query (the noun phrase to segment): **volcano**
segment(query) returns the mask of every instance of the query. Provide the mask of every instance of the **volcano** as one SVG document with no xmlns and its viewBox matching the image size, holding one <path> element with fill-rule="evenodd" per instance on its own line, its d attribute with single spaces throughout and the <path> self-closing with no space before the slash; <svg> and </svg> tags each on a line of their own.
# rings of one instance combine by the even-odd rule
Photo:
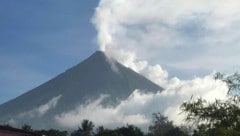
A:
<svg viewBox="0 0 240 136">
<path fill-rule="evenodd" d="M 143 76 L 124 66 L 115 60 L 108 57 L 102 51 L 97 51 L 88 58 L 79 64 L 69 69 L 47 82 L 5 103 L 0 106 L 0 123 L 9 123 L 17 126 L 18 125 L 20 126 L 25 123 L 32 125 L 33 128 L 56 128 L 57 125 L 54 120 L 54 116 L 61 113 L 69 111 L 73 109 L 77 106 L 85 103 L 88 101 L 97 99 L 100 95 L 105 94 L 109 95 L 109 99 L 105 100 L 104 103 L 106 105 L 110 104 L 112 105 L 116 104 L 120 100 L 125 99 L 136 89 L 153 92 L 161 91 L 163 89 Z"/>
</svg>

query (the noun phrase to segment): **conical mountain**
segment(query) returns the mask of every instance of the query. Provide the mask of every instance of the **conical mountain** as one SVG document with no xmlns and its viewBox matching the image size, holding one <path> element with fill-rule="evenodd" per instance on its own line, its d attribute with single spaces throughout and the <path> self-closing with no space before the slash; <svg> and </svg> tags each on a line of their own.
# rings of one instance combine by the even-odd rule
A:
<svg viewBox="0 0 240 136">
<path fill-rule="evenodd" d="M 54 115 L 62 113 L 74 109 L 77 105 L 85 103 L 88 100 L 93 100 L 97 98 L 102 94 L 108 94 L 110 97 L 109 101 L 104 102 L 113 104 L 117 102 L 118 99 L 125 99 L 136 89 L 155 92 L 163 89 L 141 75 L 126 67 L 114 60 L 108 58 L 102 51 L 97 51 L 92 55 L 81 63 L 73 67 L 49 81 L 12 100 L 0 105 L 0 123 L 7 122 L 11 122 L 19 124 L 23 123 L 27 123 L 34 124 L 33 126 L 43 128 L 49 127 L 53 127 L 53 119 Z"/>
</svg>

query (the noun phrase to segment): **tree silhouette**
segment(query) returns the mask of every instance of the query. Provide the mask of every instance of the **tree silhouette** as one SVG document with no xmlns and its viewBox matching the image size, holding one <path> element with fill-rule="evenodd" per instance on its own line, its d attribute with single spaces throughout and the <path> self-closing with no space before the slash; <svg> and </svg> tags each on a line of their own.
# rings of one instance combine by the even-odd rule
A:
<svg viewBox="0 0 240 136">
<path fill-rule="evenodd" d="M 155 113 L 154 112 L 153 117 L 152 125 L 149 126 L 149 135 L 156 136 L 164 136 L 166 132 L 167 133 L 170 130 L 174 128 L 173 124 L 171 124 L 173 123 L 169 121 L 167 117 L 164 116 L 160 113 Z"/>
<path fill-rule="evenodd" d="M 115 130 L 106 129 L 102 126 L 101 125 L 98 129 L 97 127 L 97 132 L 95 136 L 144 136 L 144 134 L 138 127 L 131 125 L 126 125 L 128 126 L 124 126 L 119 128 L 113 129 Z"/>
<path fill-rule="evenodd" d="M 160 113 L 154 113 L 153 115 L 153 119 L 152 123 L 149 127 L 149 134 L 147 135 L 152 136 L 185 136 L 188 134 L 186 134 L 178 127 L 174 126 L 172 122 L 168 120 L 169 119 L 165 116 L 164 116 Z"/>
<path fill-rule="evenodd" d="M 72 136 L 93 136 L 94 135 L 93 128 L 94 130 L 94 126 L 93 122 L 92 122 L 88 120 L 83 120 L 80 127 L 79 126 L 78 130 L 74 131 L 71 135 Z"/>
<path fill-rule="evenodd" d="M 23 130 L 27 132 L 32 132 L 33 130 L 30 125 L 26 124 L 25 124 L 20 128 Z"/>
<path fill-rule="evenodd" d="M 49 129 L 51 130 L 46 130 L 34 131 L 35 133 L 40 135 L 42 136 L 46 135 L 44 136 L 67 136 L 68 134 L 68 132 L 66 131 L 62 131 L 54 129 Z"/>
<path fill-rule="evenodd" d="M 106 129 L 102 126 L 101 126 L 96 129 L 96 133 L 95 136 L 119 136 L 119 134 L 114 130 Z"/>
<path fill-rule="evenodd" d="M 232 75 L 228 76 L 223 75 L 219 73 L 218 72 L 215 76 L 216 81 L 217 80 L 221 80 L 227 84 L 229 89 L 228 92 L 227 96 L 227 100 L 215 100 L 215 102 L 210 103 L 205 100 L 201 98 L 197 100 L 191 100 L 187 102 L 184 102 L 181 106 L 182 110 L 187 114 L 186 120 L 190 122 L 195 123 L 197 126 L 197 130 L 193 131 L 195 136 L 201 135 L 205 135 L 232 136 L 236 136 L 240 135 L 240 94 L 239 96 L 240 90 L 240 74 L 236 73 Z"/>
<path fill-rule="evenodd" d="M 125 127 L 123 127 L 116 129 L 116 132 L 121 136 L 144 136 L 143 132 L 137 127 L 132 125 L 128 125 Z"/>
</svg>

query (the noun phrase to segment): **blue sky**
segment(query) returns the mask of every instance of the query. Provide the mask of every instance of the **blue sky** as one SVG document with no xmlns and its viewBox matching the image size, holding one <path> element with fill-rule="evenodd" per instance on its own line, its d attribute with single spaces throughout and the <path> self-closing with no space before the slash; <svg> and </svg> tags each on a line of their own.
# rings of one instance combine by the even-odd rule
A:
<svg viewBox="0 0 240 136">
<path fill-rule="evenodd" d="M 96 42 L 95 43 L 96 33 L 94 27 L 91 23 L 91 19 L 94 13 L 95 8 L 98 4 L 98 0 L 67 0 L 69 1 L 61 0 L 42 0 L 38 1 L 26 0 L 0 0 L 0 66 L 1 67 L 0 74 L 0 84 L 1 88 L 0 93 L 0 103 L 1 103 L 15 97 L 48 80 L 76 64 L 80 62 L 97 49 Z"/>
<path fill-rule="evenodd" d="M 118 60 L 125 65 L 144 75 L 153 81 L 160 84 L 175 76 L 183 80 L 187 79 L 190 80 L 198 76 L 202 77 L 209 74 L 214 71 L 219 71 L 225 73 L 232 73 L 236 71 L 240 68 L 239 60 L 240 40 L 239 24 L 240 18 L 240 2 L 236 0 L 226 3 L 225 0 L 200 0 L 196 1 L 188 0 L 180 1 L 182 0 L 147 0 L 149 1 L 141 0 L 122 1 L 108 0 L 97 0 L 31 0 L 0 0 L 0 84 L 1 88 L 0 93 L 0 103 L 5 102 L 45 82 L 80 62 L 89 56 L 99 48 Z"/>
</svg>

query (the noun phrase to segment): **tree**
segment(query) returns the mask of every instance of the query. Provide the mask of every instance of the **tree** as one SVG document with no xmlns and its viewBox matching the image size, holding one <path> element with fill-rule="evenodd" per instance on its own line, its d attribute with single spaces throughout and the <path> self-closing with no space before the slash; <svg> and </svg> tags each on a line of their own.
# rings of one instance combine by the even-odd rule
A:
<svg viewBox="0 0 240 136">
<path fill-rule="evenodd" d="M 115 130 L 106 129 L 102 126 L 101 126 L 97 128 L 97 132 L 95 136 L 144 136 L 144 134 L 138 127 L 131 125 L 126 125 L 128 126 L 124 126 L 119 128 L 113 129 Z"/>
<path fill-rule="evenodd" d="M 32 132 L 33 130 L 30 125 L 26 124 L 25 124 L 20 128 L 23 130 L 27 132 Z"/>
<path fill-rule="evenodd" d="M 94 135 L 94 134 L 93 130 L 94 126 L 93 122 L 92 122 L 88 120 L 83 120 L 80 127 L 77 129 L 79 130 L 77 130 L 72 133 L 71 132 L 71 136 L 90 136 Z"/>
<path fill-rule="evenodd" d="M 121 136 L 144 136 L 144 133 L 137 127 L 133 125 L 128 125 L 125 127 L 123 127 L 116 129 L 116 132 Z"/>
<path fill-rule="evenodd" d="M 164 116 L 160 113 L 155 113 L 154 112 L 153 117 L 152 125 L 149 126 L 149 131 L 152 136 L 164 136 L 166 132 L 173 128 L 173 126 L 172 122 L 169 121 L 167 117 Z"/>
<path fill-rule="evenodd" d="M 171 129 L 165 133 L 165 136 L 186 136 L 188 135 L 184 133 L 186 132 L 183 132 L 179 127 L 175 127 Z"/>
<path fill-rule="evenodd" d="M 214 77 L 216 80 L 221 80 L 226 83 L 229 89 L 228 90 L 228 95 L 239 96 L 240 90 L 240 74 L 238 73 L 237 72 L 231 75 L 225 75 L 218 72 L 218 73 L 215 74 Z"/>
<path fill-rule="evenodd" d="M 106 129 L 102 126 L 101 126 L 96 129 L 96 133 L 95 136 L 119 136 L 118 132 L 115 130 Z"/>
<path fill-rule="evenodd" d="M 71 135 L 72 136 L 81 136 L 81 133 L 77 130 L 76 130 L 72 132 Z"/>
<path fill-rule="evenodd" d="M 149 136 L 185 136 L 186 134 L 178 127 L 174 126 L 172 122 L 168 120 L 168 118 L 164 116 L 160 113 L 155 113 L 154 112 L 153 117 L 152 125 L 149 126 Z"/>
<path fill-rule="evenodd" d="M 51 130 L 46 130 L 34 131 L 36 134 L 48 136 L 67 136 L 68 134 L 68 132 L 66 131 L 61 131 L 54 129 L 49 129 Z"/>
<path fill-rule="evenodd" d="M 189 102 L 184 102 L 181 106 L 182 110 L 187 114 L 186 119 L 188 121 L 196 124 L 198 129 L 194 131 L 194 135 L 197 136 L 206 136 L 210 135 L 227 136 L 235 136 L 240 135 L 240 97 L 239 93 L 240 87 L 240 74 L 236 73 L 232 75 L 228 76 L 218 73 L 214 76 L 216 80 L 221 80 L 227 84 L 229 89 L 227 94 L 226 94 L 228 98 L 225 100 L 215 100 L 215 102 L 211 103 L 210 103 L 205 100 L 201 98 L 195 101 L 193 100 L 187 101 Z"/>
</svg>

